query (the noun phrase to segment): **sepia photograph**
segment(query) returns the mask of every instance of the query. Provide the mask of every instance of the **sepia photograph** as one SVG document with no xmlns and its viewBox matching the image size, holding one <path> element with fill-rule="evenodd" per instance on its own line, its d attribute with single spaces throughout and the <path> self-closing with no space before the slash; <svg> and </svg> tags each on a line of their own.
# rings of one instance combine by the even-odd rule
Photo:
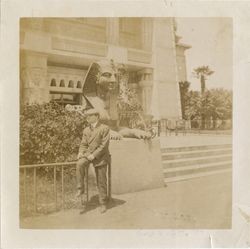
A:
<svg viewBox="0 0 250 249">
<path fill-rule="evenodd" d="M 228 17 L 84 17 L 23 17 L 19 19 L 19 159 L 19 225 L 21 229 L 232 229 L 232 168 L 233 42 L 233 19 Z"/>
<path fill-rule="evenodd" d="M 0 71 L 0 104 L 1 214 L 1 248 L 214 248 L 250 248 L 250 180 L 249 100 L 250 86 L 249 81 L 250 1 L 185 1 L 123 0 L 119 1 L 51 0 L 6 0 L 0 2 Z"/>
</svg>

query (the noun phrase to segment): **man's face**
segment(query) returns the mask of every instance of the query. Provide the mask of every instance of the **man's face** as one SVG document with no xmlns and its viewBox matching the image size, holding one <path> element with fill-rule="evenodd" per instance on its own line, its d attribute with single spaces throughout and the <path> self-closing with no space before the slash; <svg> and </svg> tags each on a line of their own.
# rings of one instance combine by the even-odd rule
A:
<svg viewBox="0 0 250 249">
<path fill-rule="evenodd" d="M 99 116 L 96 114 L 90 114 L 92 115 L 88 115 L 86 118 L 86 119 L 89 124 L 93 124 L 97 122 L 99 120 Z"/>
</svg>

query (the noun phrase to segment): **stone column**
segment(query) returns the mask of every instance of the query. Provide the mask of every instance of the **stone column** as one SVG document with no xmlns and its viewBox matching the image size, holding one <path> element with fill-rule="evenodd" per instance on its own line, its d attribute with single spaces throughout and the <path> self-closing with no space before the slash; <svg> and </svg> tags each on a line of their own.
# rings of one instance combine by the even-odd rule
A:
<svg viewBox="0 0 250 249">
<path fill-rule="evenodd" d="M 107 29 L 106 27 L 107 35 L 107 43 L 115 45 L 118 45 L 119 43 L 119 18 L 111 17 L 113 18 L 107 18 Z"/>
<path fill-rule="evenodd" d="M 20 70 L 21 86 L 20 85 L 21 92 L 21 103 L 41 103 L 49 101 L 49 84 L 47 81 L 47 56 L 42 54 L 30 52 L 26 52 L 22 51 L 20 57 Z"/>
<path fill-rule="evenodd" d="M 153 28 L 153 19 L 151 18 L 142 18 L 142 35 L 141 33 L 142 49 L 144 50 L 151 51 L 152 49 L 152 38 L 153 32 L 152 34 Z"/>
<path fill-rule="evenodd" d="M 138 72 L 138 73 L 140 77 L 139 86 L 140 86 L 142 90 L 141 94 L 142 104 L 143 109 L 145 114 L 152 114 L 151 111 L 152 93 L 153 82 L 152 79 L 152 69 L 144 69 Z"/>
<path fill-rule="evenodd" d="M 181 116 L 181 108 L 180 101 L 178 71 L 177 67 L 176 54 L 176 48 L 173 18 L 154 18 L 153 28 L 153 37 L 152 50 L 153 56 L 154 72 L 153 77 L 154 85 L 157 86 L 157 98 L 159 113 L 159 117 L 162 119 L 179 119 Z"/>
</svg>

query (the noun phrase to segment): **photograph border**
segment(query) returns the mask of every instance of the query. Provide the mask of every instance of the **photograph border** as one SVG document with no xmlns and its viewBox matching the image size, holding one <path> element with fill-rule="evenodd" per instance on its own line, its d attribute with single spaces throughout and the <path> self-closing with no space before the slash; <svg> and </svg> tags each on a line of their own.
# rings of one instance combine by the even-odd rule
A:
<svg viewBox="0 0 250 249">
<path fill-rule="evenodd" d="M 1 204 L 2 248 L 29 247 L 35 248 L 42 247 L 74 248 L 79 247 L 188 247 L 239 247 L 250 244 L 246 234 L 249 224 L 242 213 L 248 213 L 250 204 L 249 183 L 250 171 L 248 164 L 250 157 L 249 151 L 250 143 L 248 138 L 250 118 L 247 112 L 250 103 L 249 98 L 250 86 L 248 82 L 248 71 L 249 59 L 246 55 L 249 50 L 250 38 L 249 28 L 250 19 L 248 15 L 250 8 L 250 2 L 218 2 L 214 1 L 206 2 L 194 1 L 190 2 L 170 1 L 160 1 L 156 4 L 152 1 L 123 1 L 119 2 L 109 1 L 56 1 L 27 1 L 10 0 L 1 3 L 1 56 L 3 65 L 1 69 L 1 91 L 1 113 L 2 117 L 1 128 Z M 19 17 L 71 17 L 124 16 L 195 17 L 233 17 L 234 42 L 233 40 L 234 53 L 233 114 L 233 218 L 232 229 L 224 230 L 120 230 L 49 230 L 45 231 L 26 229 L 19 229 L 19 215 L 18 192 L 19 174 L 18 170 L 19 160 L 19 29 Z"/>
</svg>

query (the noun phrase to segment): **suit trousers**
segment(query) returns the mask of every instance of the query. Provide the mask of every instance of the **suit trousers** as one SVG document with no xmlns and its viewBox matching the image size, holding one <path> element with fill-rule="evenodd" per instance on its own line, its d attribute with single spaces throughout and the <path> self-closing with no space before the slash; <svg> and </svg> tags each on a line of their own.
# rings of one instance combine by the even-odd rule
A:
<svg viewBox="0 0 250 249">
<path fill-rule="evenodd" d="M 106 177 L 107 169 L 107 163 L 106 165 L 98 166 L 95 167 L 95 169 L 96 181 L 99 194 L 99 200 L 100 204 L 105 204 L 107 199 L 107 175 Z M 84 178 L 85 176 L 85 168 L 89 166 L 91 162 L 86 159 L 86 158 L 82 158 L 78 160 L 76 167 L 76 173 L 77 185 L 77 189 L 80 190 L 81 194 L 85 194 Z"/>
</svg>

